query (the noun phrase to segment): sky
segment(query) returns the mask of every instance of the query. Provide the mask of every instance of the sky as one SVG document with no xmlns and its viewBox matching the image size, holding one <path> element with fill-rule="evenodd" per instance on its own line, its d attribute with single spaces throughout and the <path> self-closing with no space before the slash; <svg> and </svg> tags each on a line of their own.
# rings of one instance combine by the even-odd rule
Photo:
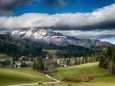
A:
<svg viewBox="0 0 115 86">
<path fill-rule="evenodd" d="M 107 41 L 112 43 L 115 44 L 115 0 L 0 0 L 0 32 L 7 31 L 15 30 L 24 28 L 39 27 L 47 27 L 53 30 L 64 34 L 65 35 L 73 36 L 77 38 L 95 39 L 99 39 L 103 41 Z"/>
</svg>

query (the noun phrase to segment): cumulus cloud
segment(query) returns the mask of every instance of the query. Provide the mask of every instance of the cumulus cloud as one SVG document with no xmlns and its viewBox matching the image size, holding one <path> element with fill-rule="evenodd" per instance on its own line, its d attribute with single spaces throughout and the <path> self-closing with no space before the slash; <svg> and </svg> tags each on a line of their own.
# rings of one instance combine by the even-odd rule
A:
<svg viewBox="0 0 115 86">
<path fill-rule="evenodd" d="M 0 0 L 0 16 L 4 16 L 3 15 L 7 16 L 12 14 L 12 10 L 23 4 L 26 4 L 30 2 L 31 1 L 33 0 Z"/>
<path fill-rule="evenodd" d="M 98 28 L 111 29 L 109 28 L 114 29 L 115 27 L 115 4 L 111 4 L 113 5 L 108 6 L 98 9 L 93 12 L 89 13 L 73 13 L 57 14 L 51 15 L 47 14 L 33 13 L 27 13 L 20 16 L 14 17 L 10 16 L 12 17 L 0 17 L 0 28 L 22 28 L 39 27 L 51 27 L 61 29 L 75 29 L 79 30 L 77 29 L 83 30 Z"/>
<path fill-rule="evenodd" d="M 104 38 L 115 37 L 115 30 L 99 30 L 87 31 L 73 30 L 68 30 L 64 31 L 60 30 L 55 31 L 58 32 L 68 36 L 73 36 L 78 38 L 91 39 L 103 39 Z"/>
</svg>

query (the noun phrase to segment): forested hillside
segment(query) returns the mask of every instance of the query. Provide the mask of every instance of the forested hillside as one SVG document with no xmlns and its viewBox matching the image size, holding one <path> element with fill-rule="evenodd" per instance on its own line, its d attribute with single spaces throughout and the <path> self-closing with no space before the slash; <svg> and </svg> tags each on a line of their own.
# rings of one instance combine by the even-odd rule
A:
<svg viewBox="0 0 115 86">
<path fill-rule="evenodd" d="M 34 56 L 32 57 L 36 56 L 35 57 L 37 56 L 46 57 L 48 54 L 47 50 L 57 50 L 56 54 L 55 52 L 56 56 L 61 57 L 67 58 L 74 57 L 79 57 L 83 56 L 84 57 L 88 57 L 88 56 L 90 57 L 96 53 L 97 51 L 96 49 L 95 51 L 81 46 L 73 45 L 63 46 L 59 46 L 51 44 L 50 45 L 36 42 L 28 40 L 29 39 L 16 39 L 12 38 L 9 34 L 4 34 L 6 35 L 0 35 L 0 53 L 5 53 L 11 56 L 16 57 L 16 58 L 24 55 L 25 56 Z M 44 51 L 45 50 L 47 51 Z"/>
<path fill-rule="evenodd" d="M 84 56 L 82 57 L 91 56 L 95 51 L 84 47 L 73 45 L 69 45 L 64 47 L 63 47 L 60 49 L 61 50 L 57 52 L 57 56 L 58 55 L 61 57 L 66 57 L 64 58 L 73 57 L 79 57 Z"/>
<path fill-rule="evenodd" d="M 0 35 L 0 53 L 5 53 L 9 55 L 17 58 L 18 57 L 23 56 L 21 55 L 28 56 L 36 56 L 41 55 L 39 56 L 45 55 L 45 52 L 42 52 L 42 48 L 40 44 L 27 40 L 17 40 L 12 38 L 8 35 Z"/>
</svg>

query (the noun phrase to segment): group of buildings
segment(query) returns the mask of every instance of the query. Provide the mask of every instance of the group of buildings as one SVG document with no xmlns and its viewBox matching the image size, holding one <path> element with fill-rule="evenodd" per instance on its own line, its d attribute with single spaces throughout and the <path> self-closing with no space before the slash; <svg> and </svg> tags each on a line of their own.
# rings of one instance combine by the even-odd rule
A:
<svg viewBox="0 0 115 86">
<path fill-rule="evenodd" d="M 63 67 L 69 66 L 82 64 L 87 63 L 94 62 L 97 60 L 95 58 L 87 57 L 87 59 L 83 57 L 79 57 L 65 58 L 58 58 L 55 56 L 51 57 L 53 58 L 49 57 L 43 58 L 43 61 L 44 65 L 47 69 L 50 68 L 50 69 L 53 68 L 60 66 Z M 34 62 L 35 58 L 25 57 L 27 56 L 21 56 L 18 60 L 14 61 L 13 58 L 14 57 L 10 57 L 4 58 L 5 57 L 0 58 L 0 67 L 4 66 L 7 67 L 13 67 L 17 68 L 24 67 L 32 66 Z"/>
</svg>

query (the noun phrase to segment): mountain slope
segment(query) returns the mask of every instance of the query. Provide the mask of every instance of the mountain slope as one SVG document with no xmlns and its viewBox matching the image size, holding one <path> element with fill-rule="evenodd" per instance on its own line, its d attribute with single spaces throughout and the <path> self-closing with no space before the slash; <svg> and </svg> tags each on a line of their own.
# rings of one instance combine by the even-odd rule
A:
<svg viewBox="0 0 115 86">
<path fill-rule="evenodd" d="M 42 54 L 43 52 L 42 53 L 42 48 L 40 44 L 32 41 L 26 40 L 20 40 L 12 38 L 9 34 L 0 34 L 0 53 L 4 53 L 11 56 L 15 57 L 19 57 L 23 55 L 25 56 L 29 56 L 31 53 L 32 56 L 36 56 Z"/>
<path fill-rule="evenodd" d="M 74 45 L 81 46 L 93 49 L 97 49 L 104 48 L 108 46 L 114 46 L 114 45 L 108 42 L 102 42 L 99 40 L 83 39 L 79 39 L 74 37 L 68 36 L 66 36 L 60 33 L 52 31 L 46 28 L 45 29 L 43 28 L 30 28 L 32 29 L 22 30 L 16 30 L 11 32 L 11 35 L 17 39 L 17 38 L 22 39 L 28 39 L 33 41 L 38 42 L 49 44 L 59 45 L 59 46 Z"/>
<path fill-rule="evenodd" d="M 11 32 L 11 35 L 16 38 L 27 39 L 38 42 L 41 42 L 49 44 L 54 44 L 63 46 L 64 45 L 69 45 L 69 43 L 67 41 L 67 37 L 60 33 L 57 33 L 47 29 L 37 28 L 30 28 L 32 29 L 21 31 L 23 30 L 18 30 Z"/>
</svg>

